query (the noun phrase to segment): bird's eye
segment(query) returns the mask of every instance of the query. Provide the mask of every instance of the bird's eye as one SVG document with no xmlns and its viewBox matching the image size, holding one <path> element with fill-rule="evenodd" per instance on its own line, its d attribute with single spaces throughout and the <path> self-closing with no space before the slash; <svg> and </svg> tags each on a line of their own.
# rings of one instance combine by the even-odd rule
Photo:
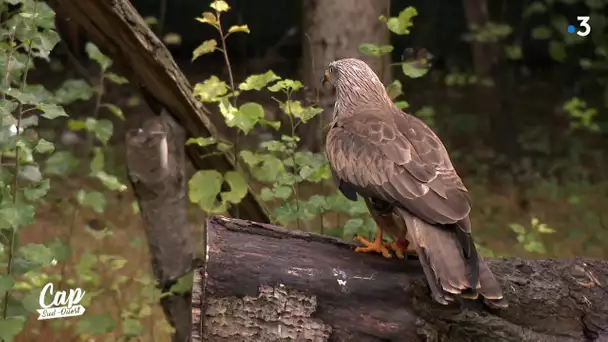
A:
<svg viewBox="0 0 608 342">
<path fill-rule="evenodd" d="M 329 70 L 328 68 L 329 73 L 333 73 L 334 71 L 334 70 L 333 66 L 329 66 Z"/>
</svg>

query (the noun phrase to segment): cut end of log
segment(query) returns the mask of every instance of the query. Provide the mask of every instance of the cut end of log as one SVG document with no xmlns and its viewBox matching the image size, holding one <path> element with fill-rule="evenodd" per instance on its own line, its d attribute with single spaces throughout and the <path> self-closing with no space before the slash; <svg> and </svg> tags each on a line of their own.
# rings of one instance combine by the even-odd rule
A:
<svg viewBox="0 0 608 342">
<path fill-rule="evenodd" d="M 231 338 L 247 336 L 255 336 L 256 340 L 262 341 L 291 340 L 325 341 L 329 338 L 332 328 L 321 320 L 312 316 L 317 308 L 317 301 L 316 296 L 289 289 L 282 283 L 277 286 L 261 285 L 257 296 L 233 297 L 210 297 L 206 302 L 204 327 L 205 335 L 208 339 L 219 338 Z"/>
</svg>

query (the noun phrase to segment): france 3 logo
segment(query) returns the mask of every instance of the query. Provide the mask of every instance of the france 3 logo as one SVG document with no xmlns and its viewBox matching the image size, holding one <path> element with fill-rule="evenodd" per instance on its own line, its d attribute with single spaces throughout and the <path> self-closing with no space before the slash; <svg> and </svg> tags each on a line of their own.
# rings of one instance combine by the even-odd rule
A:
<svg viewBox="0 0 608 342">
<path fill-rule="evenodd" d="M 577 20 L 579 21 L 578 30 L 576 29 L 578 28 L 573 25 L 569 25 L 567 28 L 568 33 L 575 33 L 581 37 L 585 37 L 591 33 L 591 27 L 588 22 L 590 18 L 589 16 L 577 16 Z"/>
</svg>

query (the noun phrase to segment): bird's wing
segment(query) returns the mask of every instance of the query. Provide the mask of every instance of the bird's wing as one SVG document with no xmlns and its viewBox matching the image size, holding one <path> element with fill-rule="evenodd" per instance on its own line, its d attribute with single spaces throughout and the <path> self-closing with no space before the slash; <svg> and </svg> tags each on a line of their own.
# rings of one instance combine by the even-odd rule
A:
<svg viewBox="0 0 608 342">
<path fill-rule="evenodd" d="M 470 211 L 470 199 L 467 191 L 454 169 L 443 144 L 434 132 L 417 118 L 398 112 L 380 114 L 369 111 L 351 116 L 334 122 L 327 136 L 327 152 L 334 176 L 339 182 L 340 189 L 353 189 L 362 195 L 372 197 L 392 203 L 396 203 L 421 219 L 431 224 L 454 224 L 467 217 Z M 470 233 L 470 225 L 457 225 L 466 233 Z"/>
</svg>

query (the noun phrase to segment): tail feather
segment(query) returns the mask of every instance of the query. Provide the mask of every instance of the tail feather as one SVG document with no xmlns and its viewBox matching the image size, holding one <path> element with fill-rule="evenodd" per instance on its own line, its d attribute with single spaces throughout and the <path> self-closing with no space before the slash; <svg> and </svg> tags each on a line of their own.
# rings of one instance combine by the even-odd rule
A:
<svg viewBox="0 0 608 342">
<path fill-rule="evenodd" d="M 480 293 L 492 306 L 506 307 L 506 302 L 503 298 L 499 284 L 483 259 L 479 256 L 472 239 L 471 235 L 459 229 L 451 230 L 435 227 L 423 221 L 404 210 L 396 209 L 403 218 L 407 227 L 408 240 L 414 245 L 434 299 L 441 304 L 447 304 L 453 301 L 457 296 L 468 299 L 477 299 Z M 464 247 L 468 244 L 468 254 Z"/>
</svg>

